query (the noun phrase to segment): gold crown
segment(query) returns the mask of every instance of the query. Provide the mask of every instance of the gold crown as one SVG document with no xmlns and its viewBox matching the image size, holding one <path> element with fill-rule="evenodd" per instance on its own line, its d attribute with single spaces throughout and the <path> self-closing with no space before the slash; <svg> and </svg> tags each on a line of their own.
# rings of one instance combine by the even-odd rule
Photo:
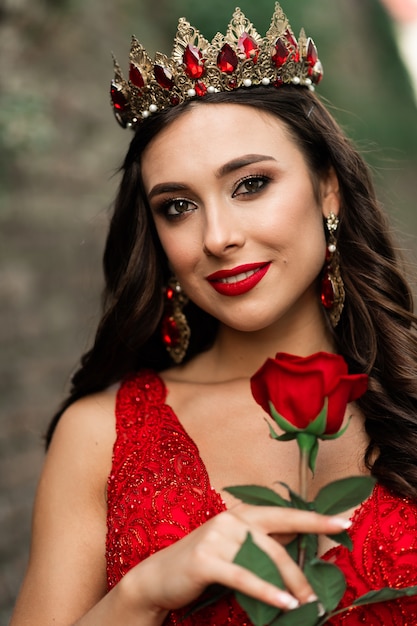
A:
<svg viewBox="0 0 417 626">
<path fill-rule="evenodd" d="M 313 39 L 306 37 L 303 28 L 297 40 L 281 7 L 277 1 L 269 29 L 263 39 L 240 9 L 236 7 L 225 36 L 218 32 L 210 43 L 184 19 L 180 18 L 171 58 L 157 51 L 152 61 L 141 44 L 133 36 L 130 53 L 129 80 L 125 79 L 118 64 L 114 58 L 115 75 L 111 85 L 111 101 L 116 118 L 123 127 L 133 127 L 154 113 L 181 103 L 190 98 L 203 97 L 208 93 L 222 92 L 259 85 L 279 87 L 284 84 L 301 85 L 313 90 L 323 77 L 323 71 Z"/>
</svg>

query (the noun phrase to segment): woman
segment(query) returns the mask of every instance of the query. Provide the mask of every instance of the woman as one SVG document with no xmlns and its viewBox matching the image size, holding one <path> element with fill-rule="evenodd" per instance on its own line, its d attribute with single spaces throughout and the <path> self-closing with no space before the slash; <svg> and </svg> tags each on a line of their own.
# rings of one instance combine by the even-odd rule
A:
<svg viewBox="0 0 417 626">
<path fill-rule="evenodd" d="M 237 9 L 225 39 L 215 39 L 212 47 L 182 19 L 171 60 L 159 55 L 153 64 L 135 39 L 132 45 L 130 83 L 124 81 L 117 66 L 111 96 L 118 121 L 136 130 L 129 150 L 105 252 L 106 291 L 103 315 L 92 350 L 84 357 L 71 394 L 47 433 L 49 448 L 36 500 L 30 564 L 11 624 L 76 625 L 250 624 L 231 594 L 189 617 L 188 607 L 212 584 L 222 584 L 286 610 L 317 599 L 312 588 L 282 546 L 299 532 L 319 533 L 319 555 L 342 566 L 349 586 L 343 604 L 370 588 L 413 585 L 417 578 L 416 516 L 417 472 L 416 384 L 417 345 L 411 297 L 365 164 L 311 90 L 323 74 L 314 44 L 301 34 L 298 43 L 277 4 L 269 32 L 263 40 Z M 352 511 L 335 518 L 301 511 L 239 504 L 223 487 L 251 482 L 275 488 L 277 479 L 296 489 L 296 451 L 291 442 L 279 446 L 268 438 L 262 412 L 250 394 L 249 377 L 276 351 L 305 356 L 320 351 L 343 354 L 353 374 L 368 373 L 370 391 L 346 409 L 352 421 L 344 438 L 321 444 L 315 475 L 309 486 L 311 498 L 331 478 L 370 473 L 379 481 L 373 494 L 354 515 L 352 555 L 324 537 L 350 527 Z M 287 589 L 285 593 L 232 562 L 248 532 L 279 566 Z M 407 600 L 376 606 L 333 620 L 332 624 L 405 624 L 417 619 L 416 608 Z"/>
</svg>

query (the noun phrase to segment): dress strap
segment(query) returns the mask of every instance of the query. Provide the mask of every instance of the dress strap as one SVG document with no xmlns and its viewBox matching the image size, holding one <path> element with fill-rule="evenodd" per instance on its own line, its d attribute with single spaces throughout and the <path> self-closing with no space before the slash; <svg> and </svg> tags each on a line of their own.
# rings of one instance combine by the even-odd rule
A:
<svg viewBox="0 0 417 626">
<path fill-rule="evenodd" d="M 140 427 L 146 417 L 148 410 L 151 406 L 160 406 L 165 403 L 167 392 L 164 382 L 153 370 L 142 370 L 139 372 L 131 375 L 124 379 L 117 393 L 116 406 L 116 429 L 118 434 L 133 427 Z"/>
</svg>

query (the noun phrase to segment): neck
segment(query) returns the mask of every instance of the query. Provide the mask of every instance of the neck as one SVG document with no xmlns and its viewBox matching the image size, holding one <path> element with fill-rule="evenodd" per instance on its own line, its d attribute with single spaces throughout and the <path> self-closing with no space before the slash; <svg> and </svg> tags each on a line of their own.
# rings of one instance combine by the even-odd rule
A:
<svg viewBox="0 0 417 626">
<path fill-rule="evenodd" d="M 335 352 L 334 342 L 321 314 L 320 324 L 312 320 L 306 323 L 304 327 L 290 328 L 284 327 L 263 329 L 255 332 L 242 332 L 226 326 L 220 326 L 216 340 L 212 348 L 204 356 L 206 372 L 211 371 L 212 376 L 219 380 L 230 378 L 243 378 L 250 377 L 263 363 L 268 358 L 273 358 L 277 352 L 284 352 L 301 356 L 306 356 L 320 351 Z"/>
</svg>

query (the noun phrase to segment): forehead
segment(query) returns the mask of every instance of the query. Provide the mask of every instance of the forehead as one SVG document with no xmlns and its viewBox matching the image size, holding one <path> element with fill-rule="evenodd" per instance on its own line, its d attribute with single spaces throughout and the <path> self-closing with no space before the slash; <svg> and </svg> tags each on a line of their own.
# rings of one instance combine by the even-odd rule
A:
<svg viewBox="0 0 417 626">
<path fill-rule="evenodd" d="M 153 139 L 144 151 L 142 158 L 142 172 L 145 185 L 151 185 L 165 175 L 175 180 L 187 171 L 199 173 L 204 169 L 217 168 L 227 161 L 237 158 L 243 154 L 270 154 L 276 158 L 289 157 L 303 159 L 298 147 L 292 138 L 286 124 L 271 114 L 246 105 L 223 104 L 199 104 L 191 106 Z"/>
</svg>

